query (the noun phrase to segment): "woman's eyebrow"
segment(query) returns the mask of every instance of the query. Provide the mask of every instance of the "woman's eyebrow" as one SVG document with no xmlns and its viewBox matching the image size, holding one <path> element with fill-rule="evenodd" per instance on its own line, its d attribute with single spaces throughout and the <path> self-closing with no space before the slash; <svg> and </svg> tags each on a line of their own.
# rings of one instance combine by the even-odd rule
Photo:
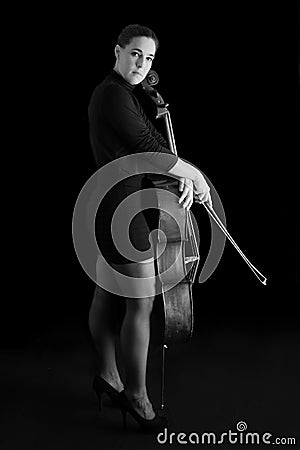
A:
<svg viewBox="0 0 300 450">
<path fill-rule="evenodd" d="M 143 53 L 142 49 L 136 48 L 132 48 L 131 51 L 134 50 L 138 51 L 142 53 Z M 149 52 L 149 56 L 155 57 L 154 56 L 154 55 L 150 53 Z"/>
</svg>

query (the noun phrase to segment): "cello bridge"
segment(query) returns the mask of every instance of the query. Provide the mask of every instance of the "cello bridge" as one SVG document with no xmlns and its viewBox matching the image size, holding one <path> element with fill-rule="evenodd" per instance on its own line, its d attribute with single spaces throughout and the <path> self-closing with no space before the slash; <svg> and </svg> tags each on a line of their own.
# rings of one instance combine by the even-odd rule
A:
<svg viewBox="0 0 300 450">
<path fill-rule="evenodd" d="M 196 256 L 191 256 L 189 257 L 185 257 L 185 264 L 187 264 L 198 260 L 199 258 Z"/>
</svg>

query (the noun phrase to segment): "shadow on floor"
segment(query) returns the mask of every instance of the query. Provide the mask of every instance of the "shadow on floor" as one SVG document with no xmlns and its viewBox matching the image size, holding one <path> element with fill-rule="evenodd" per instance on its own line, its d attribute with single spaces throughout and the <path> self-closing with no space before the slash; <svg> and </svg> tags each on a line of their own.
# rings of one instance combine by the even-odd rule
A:
<svg viewBox="0 0 300 450">
<path fill-rule="evenodd" d="M 2 349 L 1 394 L 2 412 L 0 446 L 2 450 L 61 450 L 150 449 L 165 447 L 181 449 L 183 444 L 176 442 L 179 432 L 187 435 L 178 439 L 196 439 L 195 432 L 199 437 L 201 445 L 202 433 L 215 433 L 218 440 L 224 432 L 236 432 L 237 422 L 246 422 L 248 432 L 272 434 L 271 440 L 277 437 L 296 437 L 298 421 L 296 405 L 299 405 L 299 332 L 292 328 L 266 330 L 258 328 L 254 330 L 220 323 L 214 326 L 204 328 L 188 343 L 169 348 L 166 355 L 166 389 L 165 393 L 166 409 L 170 423 L 168 434 L 161 436 L 161 444 L 156 437 L 142 434 L 134 421 L 130 420 L 128 431 L 123 431 L 120 410 L 106 406 L 100 416 L 97 409 L 97 402 L 91 387 L 95 369 L 95 358 L 87 330 L 75 324 L 57 328 L 34 337 L 21 348 Z M 150 348 L 148 385 L 151 397 L 156 408 L 160 407 L 160 392 L 161 354 L 158 349 Z M 220 446 L 227 449 L 231 444 L 227 442 Z M 196 445 L 185 444 L 185 448 Z M 170 432 L 176 433 L 170 438 Z"/>
</svg>

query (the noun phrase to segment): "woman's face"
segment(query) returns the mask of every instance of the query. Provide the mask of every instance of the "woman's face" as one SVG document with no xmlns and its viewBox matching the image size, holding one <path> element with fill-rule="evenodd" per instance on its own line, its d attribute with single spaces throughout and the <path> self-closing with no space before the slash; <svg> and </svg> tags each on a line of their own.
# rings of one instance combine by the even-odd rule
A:
<svg viewBox="0 0 300 450">
<path fill-rule="evenodd" d="M 115 70 L 122 75 L 124 79 L 133 85 L 139 84 L 143 81 L 150 69 L 155 55 L 156 47 L 154 40 L 147 37 L 134 37 L 131 41 L 124 49 L 118 45 L 117 45 L 115 50 L 116 58 Z"/>
</svg>

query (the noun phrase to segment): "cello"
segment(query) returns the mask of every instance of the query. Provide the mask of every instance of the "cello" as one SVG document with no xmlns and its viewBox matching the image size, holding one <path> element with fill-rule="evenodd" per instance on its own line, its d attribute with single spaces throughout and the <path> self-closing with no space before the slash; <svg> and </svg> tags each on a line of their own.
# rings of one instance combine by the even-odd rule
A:
<svg viewBox="0 0 300 450">
<path fill-rule="evenodd" d="M 197 228 L 194 223 L 190 211 L 185 210 L 178 202 L 179 194 L 179 181 L 168 176 L 165 182 L 152 181 L 157 189 L 157 202 L 159 211 L 158 230 L 156 241 L 156 253 L 160 256 L 156 260 L 161 295 L 161 299 L 156 298 L 154 312 L 156 324 L 154 342 L 162 348 L 161 410 L 164 408 L 164 382 L 165 352 L 169 344 L 187 342 L 192 338 L 194 320 L 193 315 L 193 306 L 192 289 L 199 263 L 199 237 L 196 233 Z M 158 83 L 158 75 L 152 69 L 142 84 L 143 89 L 155 103 L 157 110 L 156 118 L 164 118 L 169 147 L 173 154 L 177 154 L 170 114 L 161 96 L 153 86 Z M 164 191 L 175 195 L 165 195 Z"/>
<path fill-rule="evenodd" d="M 161 299 L 154 302 L 154 312 L 156 316 L 155 343 L 162 348 L 161 401 L 160 409 L 164 410 L 165 364 L 165 352 L 170 344 L 187 342 L 192 338 L 194 320 L 193 315 L 193 309 L 192 286 L 195 280 L 200 258 L 199 253 L 199 238 L 192 214 L 189 210 L 185 210 L 178 202 L 179 194 L 179 181 L 168 176 L 166 181 L 157 183 L 153 181 L 157 191 L 157 200 L 159 212 L 158 229 L 155 248 L 157 256 L 156 263 L 160 285 Z M 177 155 L 177 151 L 170 114 L 168 108 L 162 97 L 154 87 L 159 81 L 158 73 L 151 69 L 141 84 L 144 91 L 156 105 L 156 119 L 163 118 L 169 147 L 173 154 Z M 217 225 L 232 244 L 262 284 L 266 285 L 266 278 L 251 263 L 240 249 L 212 207 L 200 201 L 198 196 L 194 193 L 194 201 L 203 205 L 213 222 Z M 164 190 L 174 195 L 164 195 Z"/>
</svg>

